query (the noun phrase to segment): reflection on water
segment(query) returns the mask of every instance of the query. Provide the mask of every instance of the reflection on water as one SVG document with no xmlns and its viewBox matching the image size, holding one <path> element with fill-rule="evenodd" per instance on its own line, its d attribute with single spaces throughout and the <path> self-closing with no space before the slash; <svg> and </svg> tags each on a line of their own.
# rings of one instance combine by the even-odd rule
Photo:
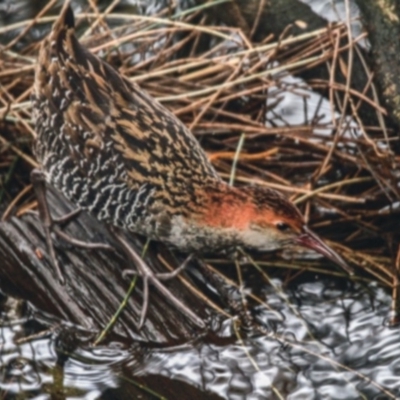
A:
<svg viewBox="0 0 400 400">
<path fill-rule="evenodd" d="M 275 312 L 260 308 L 257 319 L 270 330 L 267 335 L 249 331 L 242 342 L 226 322 L 224 336 L 230 331 L 232 341 L 223 344 L 207 339 L 174 349 L 147 349 L 142 346 L 115 342 L 106 347 L 91 348 L 88 340 L 69 351 L 63 350 L 66 339 L 65 330 L 57 330 L 17 344 L 16 340 L 39 332 L 44 328 L 26 311 L 12 316 L 3 308 L 0 324 L 0 398 L 23 398 L 126 399 L 133 398 L 152 399 L 158 398 L 150 389 L 169 399 L 205 399 L 205 392 L 208 399 L 272 399 L 281 397 L 289 400 L 309 399 L 381 399 L 400 397 L 400 332 L 385 325 L 392 299 L 380 287 L 371 284 L 367 287 L 359 285 L 346 289 L 330 279 L 299 283 L 293 291 L 285 290 L 279 293 L 269 286 L 265 288 L 264 298 Z M 30 17 L 47 2 L 13 1 L 6 0 L 0 3 L 0 24 L 13 23 Z M 145 13 L 155 13 L 162 1 L 119 1 L 119 7 L 135 4 L 146 8 Z M 295 120 L 300 115 L 283 101 L 278 114 L 292 113 Z"/>
<path fill-rule="evenodd" d="M 391 299 L 380 287 L 373 285 L 366 287 L 358 285 L 350 290 L 329 280 L 299 283 L 295 291 L 277 292 L 271 288 L 266 288 L 265 295 L 270 305 L 283 316 L 282 322 L 275 322 L 276 329 L 264 335 L 253 332 L 241 341 L 233 338 L 230 343 L 220 344 L 206 339 L 174 349 L 147 349 L 140 345 L 129 349 L 126 344 L 114 343 L 106 348 L 91 348 L 89 344 L 79 346 L 68 356 L 58 351 L 62 338 L 56 333 L 15 346 L 13 340 L 24 335 L 26 321 L 4 321 L 0 336 L 2 341 L 0 390 L 3 396 L 22 393 L 31 396 L 62 390 L 67 397 L 87 399 L 92 398 L 126 398 L 127 393 L 151 399 L 156 398 L 146 390 L 150 388 L 169 399 L 203 398 L 205 392 L 223 399 L 274 399 L 277 392 L 286 399 L 339 399 L 382 398 L 394 398 L 400 395 L 400 332 L 385 325 Z M 266 323 L 271 314 L 261 309 L 257 319 Z"/>
</svg>

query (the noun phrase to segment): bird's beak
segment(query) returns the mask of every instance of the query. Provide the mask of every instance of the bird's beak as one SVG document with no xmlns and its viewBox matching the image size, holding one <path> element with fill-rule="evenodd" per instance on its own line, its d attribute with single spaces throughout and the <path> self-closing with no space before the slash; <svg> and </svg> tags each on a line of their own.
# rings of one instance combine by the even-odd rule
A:
<svg viewBox="0 0 400 400">
<path fill-rule="evenodd" d="M 295 242 L 297 244 L 304 247 L 309 248 L 324 256 L 337 264 L 341 267 L 352 276 L 354 272 L 342 258 L 332 249 L 323 242 L 316 234 L 311 231 L 306 227 L 304 227 L 303 231 L 300 235 L 296 237 Z"/>
</svg>

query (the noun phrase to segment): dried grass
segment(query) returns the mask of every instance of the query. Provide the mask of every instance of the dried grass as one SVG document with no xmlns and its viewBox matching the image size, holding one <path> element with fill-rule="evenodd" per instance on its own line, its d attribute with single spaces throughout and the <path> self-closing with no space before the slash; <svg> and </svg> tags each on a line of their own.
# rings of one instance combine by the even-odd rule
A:
<svg viewBox="0 0 400 400">
<path fill-rule="evenodd" d="M 358 50 L 353 46 L 360 38 L 353 40 L 350 47 L 340 48 L 339 39 L 349 34 L 346 24 L 339 24 L 296 37 L 282 37 L 279 41 L 251 42 L 237 29 L 210 25 L 201 8 L 173 18 L 167 18 L 173 10 L 165 8 L 158 16 L 150 17 L 126 14 L 113 14 L 111 5 L 106 13 L 85 13 L 77 15 L 78 33 L 84 44 L 157 98 L 187 124 L 205 148 L 212 162 L 225 180 L 233 179 L 235 184 L 257 184 L 278 189 L 288 194 L 304 212 L 311 227 L 318 232 L 349 261 L 383 284 L 393 289 L 395 297 L 398 282 L 395 262 L 398 251 L 400 213 L 399 160 L 399 135 L 385 128 L 385 110 L 377 101 L 351 89 L 351 53 Z M 36 163 L 30 151 L 30 143 L 35 136 L 31 120 L 31 106 L 29 98 L 33 81 L 33 71 L 39 43 L 28 42 L 25 37 L 31 30 L 48 28 L 55 17 L 43 16 L 54 2 L 50 2 L 36 19 L 0 28 L 0 35 L 13 34 L 14 39 L 3 45 L 0 60 L 0 166 L 4 184 L 1 190 L 3 219 L 14 213 L 18 215 L 35 206 L 33 193 L 29 185 L 28 172 Z M 286 77 L 322 63 L 333 72 L 338 67 L 348 76 L 348 84 L 311 81 L 308 86 L 328 89 L 331 118 L 324 116 L 322 101 L 310 117 L 309 91 L 305 83 L 287 81 Z M 271 261 L 271 256 L 267 255 L 256 264 L 287 268 L 286 283 L 306 270 L 335 274 L 326 270 L 325 262 Z M 303 122 L 293 125 L 279 109 L 288 93 L 303 104 Z M 362 101 L 373 105 L 381 121 L 380 126 L 365 127 L 357 113 Z M 342 109 L 352 108 L 352 120 L 335 112 L 334 99 L 339 92 L 345 93 Z M 367 85 L 373 85 L 372 73 L 367 70 L 371 78 Z M 214 260 L 217 265 L 225 260 Z"/>
</svg>

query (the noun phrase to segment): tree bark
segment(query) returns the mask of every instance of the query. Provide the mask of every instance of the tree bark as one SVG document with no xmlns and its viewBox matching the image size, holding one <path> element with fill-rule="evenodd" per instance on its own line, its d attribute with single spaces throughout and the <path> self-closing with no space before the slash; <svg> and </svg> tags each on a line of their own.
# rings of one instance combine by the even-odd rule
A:
<svg viewBox="0 0 400 400">
<path fill-rule="evenodd" d="M 368 32 L 368 36 L 371 46 L 371 58 L 376 76 L 377 81 L 384 99 L 384 105 L 388 108 L 388 112 L 400 127 L 400 24 L 400 2 L 397 0 L 385 0 L 381 1 L 371 0 L 355 0 L 361 12 L 363 24 Z"/>
<path fill-rule="evenodd" d="M 123 278 L 122 271 L 126 269 L 135 269 L 135 265 L 129 265 L 121 250 L 116 247 L 116 251 L 88 250 L 62 243 L 56 239 L 56 251 L 67 283 L 63 286 L 58 282 L 56 274 L 48 256 L 42 227 L 37 215 L 27 214 L 20 218 L 13 217 L 8 221 L 0 223 L 0 256 L 2 260 L 0 271 L 0 287 L 5 293 L 20 297 L 30 302 L 39 309 L 63 320 L 97 332 L 103 329 L 117 309 L 130 285 L 130 278 Z M 113 333 L 124 337 L 148 342 L 169 343 L 189 339 L 199 334 L 199 329 L 195 326 L 159 293 L 150 286 L 150 300 L 148 314 L 143 328 L 139 331 L 137 327 L 142 305 L 142 282 L 138 277 L 137 286 L 126 307 L 113 329 Z M 111 237 L 105 228 L 93 218 L 83 213 L 63 230 L 72 237 L 88 242 L 98 242 L 113 243 Z M 173 293 L 201 317 L 206 317 L 205 304 L 182 283 L 178 277 L 164 283 Z M 73 209 L 62 196 L 54 192 L 48 191 L 48 198 L 52 216 L 62 216 Z M 160 252 L 151 247 L 145 260 L 153 270 L 159 270 L 161 265 L 156 256 Z M 132 235 L 130 242 L 140 254 L 144 241 Z M 172 257 L 166 249 L 161 249 L 161 253 L 167 259 Z"/>
</svg>

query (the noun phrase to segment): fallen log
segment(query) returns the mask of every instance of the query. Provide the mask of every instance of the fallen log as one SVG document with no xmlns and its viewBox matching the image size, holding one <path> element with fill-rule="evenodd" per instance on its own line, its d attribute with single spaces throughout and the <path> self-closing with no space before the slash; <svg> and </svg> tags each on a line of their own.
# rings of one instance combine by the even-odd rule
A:
<svg viewBox="0 0 400 400">
<path fill-rule="evenodd" d="M 115 251 L 89 250 L 75 247 L 56 239 L 57 256 L 66 279 L 65 286 L 59 283 L 47 252 L 43 228 L 38 216 L 32 213 L 0 223 L 0 256 L 2 260 L 0 271 L 0 289 L 6 293 L 27 300 L 39 309 L 69 323 L 77 324 L 89 330 L 99 331 L 106 325 L 121 303 L 130 285 L 130 278 L 124 278 L 122 274 L 123 270 L 136 268 L 128 263 L 122 251 L 117 246 Z M 142 286 L 139 278 L 133 294 L 129 300 L 127 306 L 118 319 L 113 328 L 113 333 L 124 337 L 149 342 L 163 343 L 191 338 L 198 335 L 200 330 L 156 290 L 150 286 L 150 301 L 146 322 L 140 331 L 137 326 L 142 306 Z M 82 213 L 64 228 L 65 233 L 77 239 L 88 242 L 101 242 L 114 244 L 111 236 L 105 227 L 86 213 Z M 205 303 L 190 291 L 177 277 L 164 283 L 174 294 L 202 318 L 206 316 Z M 61 216 L 74 209 L 60 194 L 48 190 L 48 201 L 53 216 Z M 149 266 L 154 270 L 162 270 L 162 265 L 157 256 L 161 245 L 156 244 L 151 246 L 145 258 Z M 132 235 L 129 239 L 130 243 L 140 254 L 145 240 Z M 171 254 L 167 249 L 161 248 L 164 257 L 171 260 Z"/>
</svg>

